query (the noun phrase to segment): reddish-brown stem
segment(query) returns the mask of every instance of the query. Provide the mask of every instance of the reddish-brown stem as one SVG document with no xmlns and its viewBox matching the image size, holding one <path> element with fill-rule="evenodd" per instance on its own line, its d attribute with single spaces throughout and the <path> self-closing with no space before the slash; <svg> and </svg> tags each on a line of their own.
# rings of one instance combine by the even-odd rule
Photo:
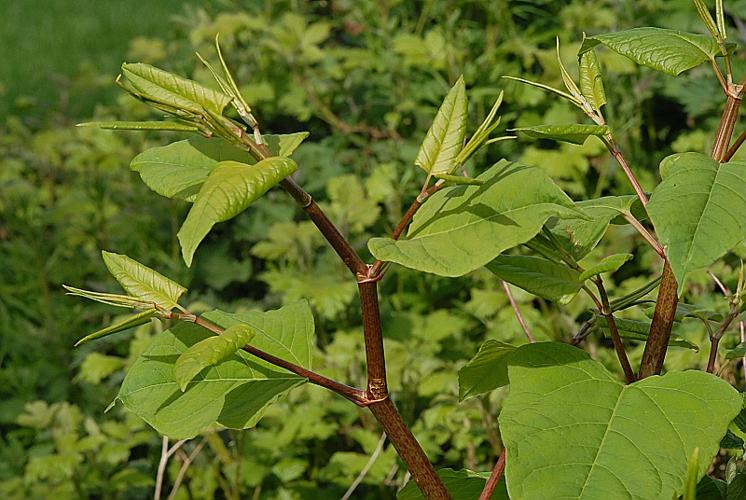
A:
<svg viewBox="0 0 746 500">
<path fill-rule="evenodd" d="M 535 340 L 531 333 L 519 308 L 513 296 L 508 283 L 501 279 L 501 284 L 509 300 L 510 304 L 519 323 L 524 332 L 525 335 L 530 343 L 534 343 Z"/>
<path fill-rule="evenodd" d="M 645 209 L 647 209 L 648 199 L 645 193 L 622 153 L 617 146 L 613 137 L 610 133 L 604 138 L 609 151 L 614 157 L 622 168 L 624 172 Z"/>
<path fill-rule="evenodd" d="M 642 379 L 651 375 L 660 374 L 667 351 L 671 332 L 673 325 L 678 299 L 677 291 L 678 285 L 667 258 L 664 265 L 653 318 L 641 362 L 638 379 Z"/>
<path fill-rule="evenodd" d="M 367 384 L 367 393 L 370 400 L 385 399 L 388 395 L 386 376 L 385 359 L 378 300 L 376 280 L 358 283 L 363 324 L 368 379 Z"/>
<path fill-rule="evenodd" d="M 630 213 L 626 213 L 624 216 L 625 220 L 627 220 L 656 252 L 661 258 L 665 258 L 665 253 L 663 248 L 654 236 Z"/>
<path fill-rule="evenodd" d="M 741 103 L 741 97 L 728 94 L 725 106 L 722 115 L 718 130 L 716 135 L 711 156 L 716 161 L 722 162 L 726 156 L 735 125 L 737 120 Z"/>
<path fill-rule="evenodd" d="M 731 147 L 728 150 L 725 154 L 722 161 L 726 162 L 730 161 L 737 152 L 742 145 L 746 139 L 746 131 L 743 131 L 738 137 Z"/>
<path fill-rule="evenodd" d="M 605 317 L 611 334 L 612 341 L 620 363 L 624 372 L 627 383 L 631 383 L 635 381 L 636 377 L 632 369 L 623 344 L 610 306 L 608 297 L 602 279 L 598 276 L 593 280 L 598 290 L 602 304 L 601 314 Z"/>
<path fill-rule="evenodd" d="M 714 372 L 715 365 L 717 358 L 718 348 L 720 340 L 734 320 L 738 317 L 739 313 L 738 307 L 732 303 L 729 313 L 723 320 L 716 334 L 710 336 L 711 346 L 706 371 L 710 373 Z"/>
<path fill-rule="evenodd" d="M 495 489 L 499 483 L 505 468 L 506 462 L 506 450 L 504 447 L 483 490 L 480 495 L 479 500 L 489 500 L 491 499 Z"/>
</svg>

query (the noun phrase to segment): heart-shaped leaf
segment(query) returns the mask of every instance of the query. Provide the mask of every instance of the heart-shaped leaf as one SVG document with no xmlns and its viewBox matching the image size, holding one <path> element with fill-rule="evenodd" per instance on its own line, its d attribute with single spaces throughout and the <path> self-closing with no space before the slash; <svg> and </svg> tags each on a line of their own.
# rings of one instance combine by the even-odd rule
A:
<svg viewBox="0 0 746 500">
<path fill-rule="evenodd" d="M 582 350 L 560 343 L 540 343 L 522 346 L 511 357 L 509 370 L 511 389 L 499 417 L 500 429 L 507 451 L 506 481 L 511 498 L 637 499 L 670 498 L 683 492 L 688 460 L 695 448 L 700 448 L 699 478 L 705 473 L 730 422 L 741 409 L 742 399 L 738 392 L 721 379 L 702 371 L 670 372 L 663 376 L 653 376 L 626 386 Z"/>
<path fill-rule="evenodd" d="M 583 217 L 563 191 L 554 184 L 542 169 L 525 166 L 503 160 L 476 178 L 485 183 L 479 186 L 456 186 L 442 189 L 430 197 L 415 215 L 408 232 L 408 239 L 396 241 L 388 238 L 372 238 L 368 245 L 371 252 L 379 260 L 396 262 L 411 268 L 444 276 L 460 276 L 485 265 L 504 251 L 532 239 L 550 217 Z"/>
<path fill-rule="evenodd" d="M 533 294 L 553 301 L 568 302 L 584 285 L 578 276 L 581 274 L 565 265 L 542 258 L 531 256 L 513 256 L 501 255 L 489 263 L 485 267 L 500 278 Z"/>
<path fill-rule="evenodd" d="M 608 126 L 581 124 L 563 124 L 559 125 L 543 125 L 510 129 L 508 130 L 512 131 L 519 132 L 529 137 L 537 139 L 551 139 L 581 145 L 585 142 L 588 137 L 593 136 L 602 137 L 609 133 L 610 130 Z"/>
<path fill-rule="evenodd" d="M 181 244 L 183 257 L 187 265 L 191 266 L 194 253 L 197 247 L 215 224 L 229 219 L 239 214 L 276 184 L 296 170 L 297 166 L 292 159 L 284 157 L 271 157 L 252 165 L 231 161 L 223 161 L 216 166 L 202 186 L 187 217 L 178 233 L 178 237 Z"/>
<path fill-rule="evenodd" d="M 187 291 L 184 287 L 155 271 L 124 255 L 102 251 L 103 260 L 109 271 L 129 295 L 139 300 L 152 303 L 164 309 L 169 310 L 175 308 L 181 295 Z"/>
<path fill-rule="evenodd" d="M 746 238 L 746 162 L 733 162 L 721 164 L 700 153 L 683 153 L 670 156 L 662 161 L 660 169 L 663 180 L 656 188 L 651 196 L 648 211 L 660 241 L 663 245 L 679 285 L 679 293 L 684 289 L 686 276 L 689 272 L 706 267 Z"/>
</svg>

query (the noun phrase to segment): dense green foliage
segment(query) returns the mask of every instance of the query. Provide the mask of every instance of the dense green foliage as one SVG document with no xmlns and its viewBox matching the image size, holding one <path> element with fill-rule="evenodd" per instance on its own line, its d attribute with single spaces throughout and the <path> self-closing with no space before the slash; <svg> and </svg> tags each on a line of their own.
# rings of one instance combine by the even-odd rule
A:
<svg viewBox="0 0 746 500">
<path fill-rule="evenodd" d="M 155 64 L 210 86 L 210 95 L 179 81 L 159 97 L 178 100 L 183 109 L 222 113 L 230 87 L 212 85 L 211 71 L 192 56 L 195 50 L 220 69 L 212 44 L 219 32 L 225 58 L 264 132 L 283 134 L 307 130 L 311 135 L 264 136 L 275 157 L 244 168 L 251 158 L 233 145 L 167 131 L 116 133 L 72 126 L 78 121 L 153 120 L 150 109 L 128 97 L 108 94 L 114 74 L 84 74 L 85 85 L 61 83 L 54 91 L 84 101 L 89 91 L 105 97 L 95 109 L 25 110 L 17 105 L 0 126 L 0 497 L 137 498 L 151 495 L 162 442 L 149 424 L 174 439 L 191 438 L 168 464 L 166 486 L 173 485 L 187 456 L 194 456 L 175 498 L 340 498 L 374 454 L 378 457 L 355 492 L 355 498 L 393 498 L 406 473 L 389 443 L 379 450 L 380 427 L 368 413 L 317 386 L 305 385 L 276 399 L 304 381 L 234 349 L 248 338 L 271 353 L 354 385 L 364 385 L 363 345 L 355 285 L 315 229 L 284 193 L 269 188 L 291 173 L 314 196 L 359 252 L 395 262 L 380 285 L 390 392 L 439 472 L 472 496 L 481 490 L 485 475 L 447 470 L 489 471 L 503 445 L 541 447 L 564 445 L 581 430 L 555 431 L 545 422 L 581 421 L 636 442 L 663 440 L 678 451 L 700 448 L 694 476 L 703 474 L 733 413 L 735 392 L 703 373 L 683 372 L 624 386 L 606 325 L 580 290 L 584 280 L 603 273 L 609 295 L 638 305 L 617 304 L 619 328 L 634 364 L 639 361 L 652 314 L 641 301 L 656 297 L 646 285 L 658 276 L 658 256 L 623 218 L 640 212 L 623 173 L 598 139 L 608 128 L 587 123 L 583 113 L 553 95 L 500 77 L 508 74 L 560 87 L 565 77 L 556 62 L 557 49 L 566 62 L 594 44 L 611 48 L 582 54 L 579 88 L 604 115 L 650 198 L 650 215 L 663 245 L 687 248 L 683 255 L 669 255 L 683 294 L 666 369 L 703 368 L 707 362 L 707 333 L 728 310 L 727 302 L 706 271 L 708 267 L 731 290 L 736 289 L 746 214 L 724 214 L 707 200 L 717 192 L 726 206 L 739 207 L 738 187 L 744 182 L 743 151 L 729 164 L 719 165 L 708 157 L 723 100 L 705 59 L 718 51 L 687 1 L 519 1 L 246 1 L 174 11 L 179 20 L 162 21 L 158 38 L 132 41 L 127 59 Z M 205 330 L 186 323 L 167 328 L 148 318 L 133 330 L 72 349 L 82 336 L 119 320 L 117 309 L 64 296 L 63 283 L 106 292 L 117 288 L 106 267 L 127 292 L 171 311 L 179 304 L 212 320 L 236 337 L 217 345 Z M 425 172 L 441 178 L 456 173 L 463 141 L 477 131 L 504 90 L 496 136 L 516 133 L 518 141 L 500 141 L 481 149 L 465 164 L 478 184 L 450 187 L 433 196 L 416 215 L 405 241 L 385 238 L 421 187 Z M 520 406 L 568 377 L 566 366 L 540 366 L 546 356 L 570 356 L 586 370 L 588 387 L 558 400 L 545 398 L 530 421 L 521 417 Z M 624 415 L 594 415 L 571 403 L 598 386 L 609 388 L 595 402 L 610 409 L 651 395 L 650 429 L 624 428 Z M 695 33 L 682 59 L 645 60 L 646 45 L 683 37 L 672 32 L 637 32 L 634 42 L 619 44 L 609 32 L 649 25 Z M 668 482 L 659 483 L 644 470 L 631 469 L 619 480 L 644 496 L 677 488 L 687 464 L 659 462 L 653 469 Z M 743 477 L 743 426 L 733 425 L 712 475 L 734 491 Z M 546 343 L 528 347 L 499 280 L 508 281 L 531 331 L 538 341 L 568 341 L 581 330 L 593 361 L 576 349 L 546 354 Z M 128 64 L 123 76 L 142 95 L 163 92 L 148 85 L 160 76 L 146 65 Z M 665 201 L 681 195 L 676 163 L 698 169 L 683 214 Z M 586 268 L 583 274 L 542 256 L 540 243 L 555 240 Z M 740 347 L 720 366 L 720 375 L 743 391 Z M 729 2 L 732 39 L 744 40 L 745 2 Z M 599 457 L 598 471 L 580 476 L 591 490 L 603 475 L 604 439 L 591 450 Z M 509 215 L 521 231 L 479 227 L 482 220 Z M 522 453 L 508 477 L 538 468 L 530 452 Z M 519 496 L 549 481 L 538 474 L 510 492 Z M 659 436 L 675 422 L 697 427 L 670 439 Z M 205 395 L 190 389 L 197 380 L 211 379 L 220 389 Z M 628 449 L 630 462 L 640 462 L 659 449 Z M 570 463 L 587 458 L 568 454 L 567 488 L 578 486 Z M 525 426 L 537 431 L 535 443 L 516 443 Z M 726 350 L 741 343 L 733 328 L 721 343 Z M 118 405 L 102 413 L 112 400 L 143 409 L 135 415 Z M 743 55 L 733 59 L 734 73 L 746 74 Z M 633 64 L 625 55 L 643 65 L 681 76 L 676 79 Z M 697 221 L 722 231 L 720 236 L 700 231 Z M 706 414 L 691 399 L 713 399 Z M 242 391 L 261 393 L 264 400 L 241 398 Z M 418 497 L 411 483 L 399 498 Z M 667 384 L 690 392 L 671 397 Z M 687 413 L 669 418 L 668 407 Z M 603 70 L 603 85 L 592 75 Z"/>
</svg>

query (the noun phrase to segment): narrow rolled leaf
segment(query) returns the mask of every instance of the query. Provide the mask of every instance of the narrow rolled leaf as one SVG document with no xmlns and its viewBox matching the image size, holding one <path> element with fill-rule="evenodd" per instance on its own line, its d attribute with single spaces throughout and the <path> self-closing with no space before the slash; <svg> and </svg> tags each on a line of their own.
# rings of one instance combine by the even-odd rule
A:
<svg viewBox="0 0 746 500">
<path fill-rule="evenodd" d="M 576 144 L 583 144 L 589 136 L 603 137 L 610 131 L 608 126 L 581 124 L 567 124 L 565 125 L 542 125 L 530 127 L 525 127 L 508 130 L 512 131 L 519 132 L 529 137 L 537 139 L 551 139 Z"/>
<path fill-rule="evenodd" d="M 508 384 L 508 362 L 511 354 L 515 351 L 516 347 L 509 344 L 494 340 L 488 340 L 481 345 L 477 354 L 458 372 L 459 384 L 459 399 L 461 400 L 488 392 Z"/>
<path fill-rule="evenodd" d="M 457 165 L 463 165 L 481 146 L 491 143 L 485 142 L 494 129 L 500 124 L 500 117 L 495 120 L 496 114 L 503 100 L 503 91 L 501 91 L 487 116 L 470 138 L 466 145 L 461 150 L 456 157 L 454 161 Z M 494 138 L 491 142 L 495 142 L 503 138 Z"/>
<path fill-rule="evenodd" d="M 436 472 L 445 485 L 453 500 L 473 500 L 477 499 L 484 488 L 486 482 L 490 475 L 490 472 L 476 472 L 468 470 L 463 470 L 457 471 L 447 468 L 445 469 L 440 469 Z M 405 486 L 397 495 L 397 500 L 424 500 L 425 498 L 413 480 L 410 480 Z M 509 500 L 504 479 L 501 479 L 495 489 L 491 498 L 493 500 Z"/>
<path fill-rule="evenodd" d="M 718 44 L 710 36 L 690 33 L 674 30 L 651 27 L 642 27 L 613 33 L 592 36 L 585 39 L 579 53 L 583 54 L 599 44 L 603 44 L 614 51 L 640 64 L 675 76 L 714 58 L 721 53 Z"/>
<path fill-rule="evenodd" d="M 632 259 L 635 256 L 631 254 L 615 254 L 606 257 L 596 265 L 590 267 L 580 274 L 579 279 L 580 281 L 584 281 L 597 275 L 604 273 L 615 272 L 626 262 Z"/>
<path fill-rule="evenodd" d="M 715 376 L 701 371 L 669 372 L 663 376 L 653 376 L 626 386 L 582 350 L 560 343 L 537 343 L 523 346 L 512 355 L 508 371 L 511 388 L 499 417 L 501 434 L 507 450 L 506 481 L 510 498 L 566 498 L 583 499 L 612 498 L 669 499 L 683 493 L 688 461 L 694 449 L 699 447 L 701 460 L 697 472 L 698 479 L 704 475 L 732 419 L 741 410 L 742 398 L 729 384 Z"/>
<path fill-rule="evenodd" d="M 511 80 L 526 84 L 555 94 L 568 100 L 576 105 L 580 106 L 581 104 L 576 98 L 569 94 L 565 92 L 547 85 L 521 78 L 517 77 L 509 76 L 503 76 L 502 78 Z"/>
<path fill-rule="evenodd" d="M 447 95 L 438 111 L 434 120 L 419 150 L 415 164 L 428 173 L 436 174 L 451 173 L 456 167 L 455 159 L 462 148 L 465 132 L 467 113 L 467 100 L 464 79 L 460 77 Z"/>
<path fill-rule="evenodd" d="M 615 321 L 620 337 L 624 339 L 645 342 L 647 341 L 650 328 L 652 322 L 624 319 L 615 317 Z M 687 340 L 676 334 L 672 334 L 669 339 L 669 345 L 672 346 L 686 348 L 695 351 L 699 351 L 699 346 Z M 604 334 L 607 338 L 611 338 L 611 334 L 606 319 L 599 315 L 597 318 L 597 323 Z"/>
<path fill-rule="evenodd" d="M 388 238 L 372 238 L 367 246 L 377 259 L 398 263 L 411 268 L 444 276 L 460 276 L 487 264 L 505 250 L 523 243 L 534 237 L 550 217 L 583 217 L 582 213 L 575 210 L 572 202 L 562 190 L 553 183 L 543 170 L 503 160 L 476 178 L 485 182 L 480 186 L 457 186 L 444 188 L 428 198 L 414 217 L 408 232 L 408 239 L 396 241 Z"/>
<path fill-rule="evenodd" d="M 109 326 L 92 333 L 78 340 L 74 345 L 76 347 L 84 343 L 132 328 L 138 326 L 148 323 L 158 312 L 154 309 L 143 311 L 128 317 Z"/>
<path fill-rule="evenodd" d="M 122 74 L 138 94 L 150 100 L 201 115 L 205 109 L 220 115 L 224 109 L 231 101 L 231 97 L 221 92 L 210 89 L 201 85 L 194 81 L 186 79 L 147 64 L 139 63 L 126 63 L 122 65 Z"/>
<path fill-rule="evenodd" d="M 600 64 L 594 50 L 590 50 L 579 55 L 579 84 L 581 93 L 590 103 L 594 110 L 599 111 L 607 102 L 601 74 Z"/>
<path fill-rule="evenodd" d="M 194 125 L 186 123 L 167 121 L 102 121 L 98 122 L 88 122 L 77 124 L 76 127 L 81 127 L 96 128 L 114 130 L 145 130 L 170 131 L 199 132 L 199 128 Z"/>
<path fill-rule="evenodd" d="M 576 295 L 583 285 L 578 272 L 565 265 L 542 258 L 531 256 L 511 256 L 501 255 L 489 263 L 485 267 L 502 279 L 531 293 L 549 300 L 558 301 L 566 303 Z"/>
<path fill-rule="evenodd" d="M 721 164 L 700 153 L 683 153 L 669 157 L 661 163 L 661 173 L 663 180 L 656 188 L 651 196 L 648 211 L 660 241 L 664 247 L 679 285 L 679 294 L 684 289 L 687 273 L 706 267 L 746 238 L 746 162 L 733 162 Z"/>
<path fill-rule="evenodd" d="M 238 324 L 225 329 L 221 335 L 209 337 L 191 346 L 179 356 L 174 369 L 174 377 L 183 393 L 191 381 L 204 369 L 215 365 L 239 351 L 243 346 L 249 344 L 256 332 L 246 324 Z"/>
<path fill-rule="evenodd" d="M 271 157 L 252 165 L 231 161 L 220 162 L 213 170 L 202 186 L 189 213 L 178 234 L 184 260 L 189 267 L 197 247 L 215 224 L 229 219 L 239 214 L 281 180 L 295 171 L 297 166 L 293 160 L 285 157 Z"/>
<path fill-rule="evenodd" d="M 442 179 L 450 183 L 460 185 L 480 185 L 485 184 L 483 180 L 467 177 L 455 175 L 443 174 L 435 174 L 435 178 Z"/>
<path fill-rule="evenodd" d="M 137 155 L 130 163 L 130 168 L 139 173 L 143 181 L 150 189 L 163 196 L 170 198 L 178 198 L 193 202 L 200 188 L 209 175 L 219 162 L 229 160 L 246 162 L 250 160 L 247 153 L 218 138 L 206 139 L 200 137 L 187 140 L 179 141 L 166 146 L 151 148 Z"/>
<path fill-rule="evenodd" d="M 63 284 L 62 286 L 68 291 L 67 295 L 78 296 L 101 303 L 118 307 L 122 307 L 132 309 L 155 309 L 155 303 L 146 301 L 127 295 L 96 292 L 82 289 Z"/>
<path fill-rule="evenodd" d="M 289 157 L 301 144 L 309 135 L 309 132 L 296 132 L 298 133 L 284 134 L 263 134 L 262 138 L 264 142 L 270 150 L 275 156 Z"/>
<path fill-rule="evenodd" d="M 145 302 L 149 302 L 167 310 L 175 308 L 181 295 L 188 290 L 184 287 L 155 271 L 124 255 L 102 251 L 103 260 L 110 272 L 128 294 L 137 299 Z"/>
</svg>

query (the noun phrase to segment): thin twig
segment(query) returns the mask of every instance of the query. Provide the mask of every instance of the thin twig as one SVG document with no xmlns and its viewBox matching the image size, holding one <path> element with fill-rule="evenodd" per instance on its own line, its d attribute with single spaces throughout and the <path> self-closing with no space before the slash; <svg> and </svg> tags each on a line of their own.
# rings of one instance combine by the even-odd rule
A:
<svg viewBox="0 0 746 500">
<path fill-rule="evenodd" d="M 343 496 L 341 500 L 348 500 L 373 466 L 383 450 L 386 439 L 386 434 L 382 433 L 377 445 L 368 461 Z"/>
<path fill-rule="evenodd" d="M 183 480 L 190 465 L 202 449 L 207 441 L 203 439 L 192 451 L 188 456 L 181 450 L 178 452 L 182 455 L 182 465 L 179 471 L 167 500 L 173 500 Z"/>
<path fill-rule="evenodd" d="M 732 146 L 728 150 L 725 154 L 723 158 L 723 162 L 729 162 L 737 152 L 742 145 L 746 139 L 746 131 L 743 131 L 738 137 Z"/>
<path fill-rule="evenodd" d="M 631 383 L 635 381 L 636 377 L 632 369 L 617 327 L 609 302 L 608 296 L 600 276 L 595 276 L 594 282 L 599 292 L 601 298 L 602 306 L 601 314 L 605 317 L 611 334 L 612 341 L 620 363 L 624 372 L 627 383 Z"/>
<path fill-rule="evenodd" d="M 530 331 L 518 306 L 513 296 L 508 283 L 501 279 L 501 285 L 505 291 L 515 315 L 529 342 L 534 344 L 535 340 Z"/>
<path fill-rule="evenodd" d="M 505 468 L 506 462 L 506 449 L 504 448 L 490 476 L 485 485 L 484 489 L 480 495 L 479 500 L 489 500 L 491 499 L 495 489 L 499 483 Z"/>
<path fill-rule="evenodd" d="M 621 151 L 618 147 L 611 133 L 606 136 L 604 141 L 610 153 L 617 161 L 622 168 L 644 208 L 647 210 L 648 198 Z"/>
<path fill-rule="evenodd" d="M 724 92 L 728 95 L 729 93 L 729 89 L 728 85 L 714 59 L 711 59 L 710 62 L 713 69 L 719 81 Z"/>
<path fill-rule="evenodd" d="M 157 471 L 156 482 L 154 494 L 154 500 L 160 500 L 165 471 L 168 460 L 187 440 L 179 440 L 170 448 L 168 448 L 169 441 L 167 436 L 163 436 L 162 441 L 162 448 L 161 455 Z"/>
<path fill-rule="evenodd" d="M 640 221 L 635 218 L 630 212 L 626 212 L 623 216 L 638 232 L 645 240 L 656 252 L 661 258 L 665 258 L 665 252 L 663 247 L 651 233 L 642 225 Z"/>
</svg>

